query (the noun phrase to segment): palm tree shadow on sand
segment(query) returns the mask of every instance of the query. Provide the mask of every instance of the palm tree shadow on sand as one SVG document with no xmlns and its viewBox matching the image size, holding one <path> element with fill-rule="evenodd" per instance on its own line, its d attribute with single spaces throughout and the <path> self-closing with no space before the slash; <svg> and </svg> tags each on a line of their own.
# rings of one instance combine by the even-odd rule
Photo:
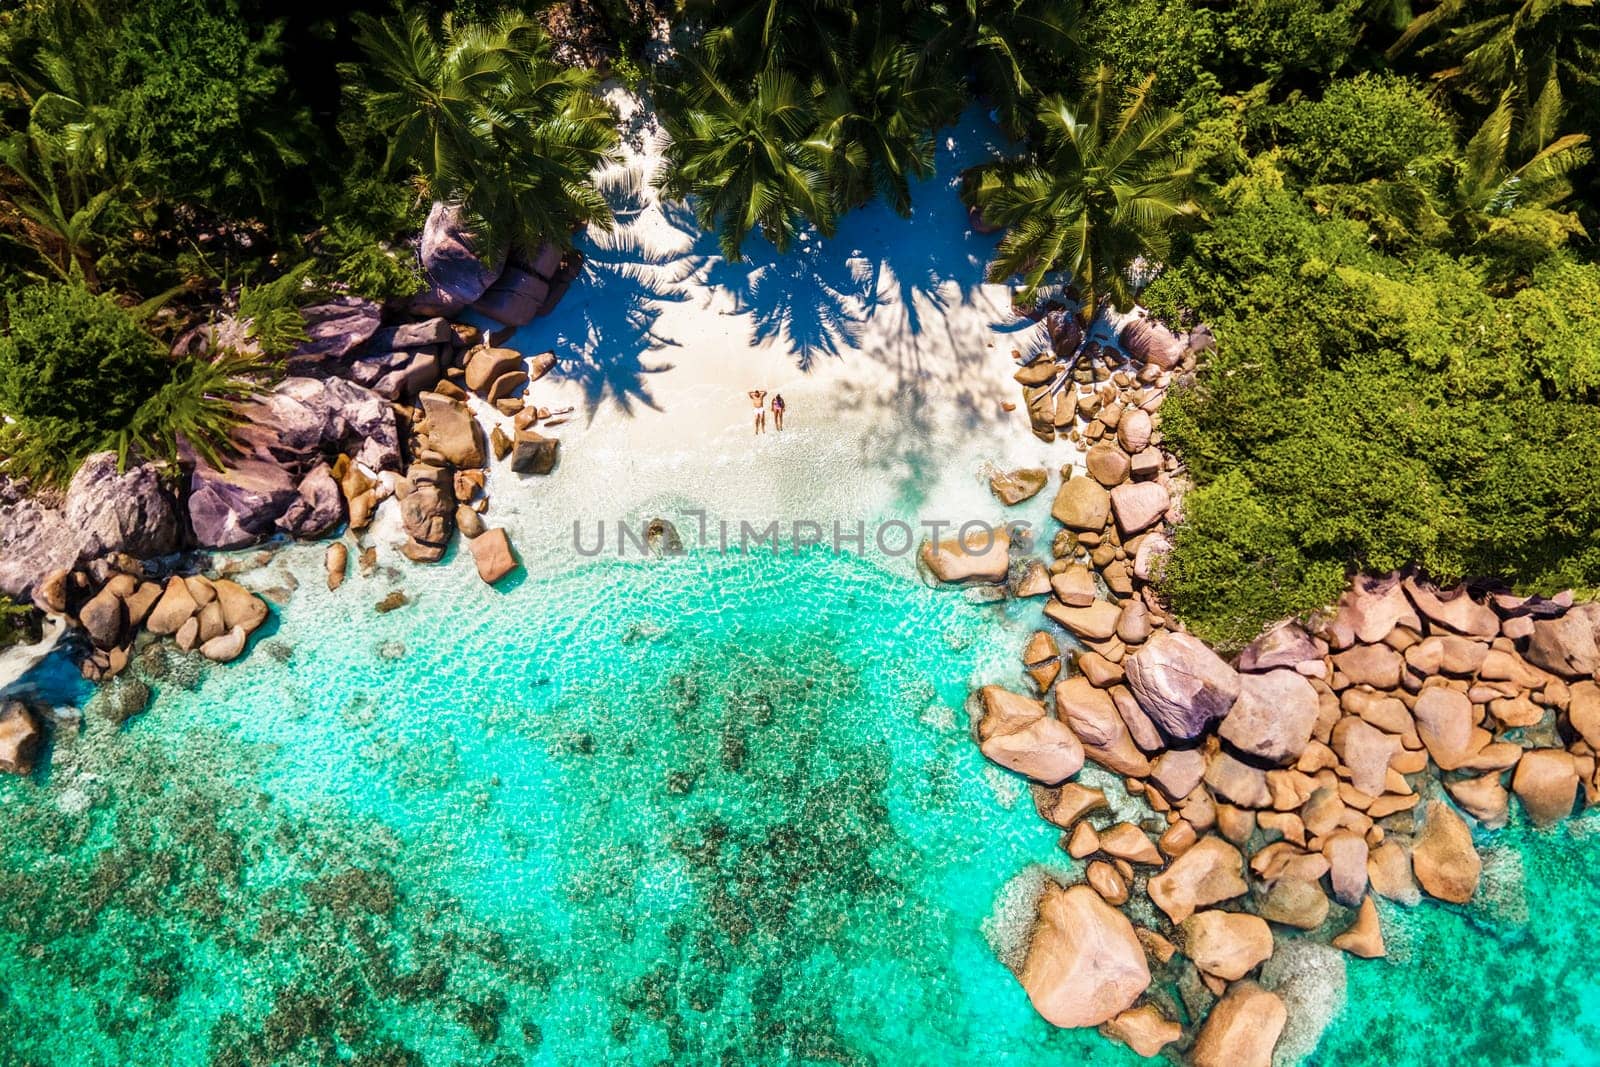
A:
<svg viewBox="0 0 1600 1067">
<path fill-rule="evenodd" d="M 582 274 L 555 313 L 519 331 L 514 343 L 525 352 L 553 348 L 561 359 L 555 374 L 582 384 L 588 420 L 608 401 L 630 415 L 640 407 L 661 410 L 650 388 L 650 376 L 673 369 L 674 363 L 651 357 L 681 344 L 656 328 L 665 306 L 709 296 L 694 290 L 721 289 L 732 298 L 735 314 L 749 317 L 751 347 L 779 346 L 805 372 L 825 358 L 869 357 L 892 369 L 903 392 L 932 385 L 958 389 L 1000 321 L 975 329 L 968 314 L 959 328 L 949 310 L 976 303 L 997 239 L 972 231 L 957 191 L 961 169 L 995 152 L 1001 135 L 979 115 L 969 114 L 956 129 L 941 131 L 934 175 L 914 184 L 913 215 L 903 219 L 879 201 L 845 214 L 831 239 L 810 232 L 782 255 L 759 234 L 749 237 L 743 262 L 723 257 L 714 234 L 701 231 L 688 204 L 659 201 L 648 187 L 646 167 L 621 165 L 601 177 L 619 224 L 613 233 L 591 232 L 579 240 L 587 258 Z M 934 376 L 921 353 L 929 342 L 957 353 L 957 359 Z"/>
<path fill-rule="evenodd" d="M 712 236 L 704 235 L 695 244 L 706 265 L 698 281 L 730 292 L 739 311 L 752 317 L 752 345 L 783 344 L 802 371 L 809 371 L 820 358 L 843 357 L 854 351 L 897 365 L 906 375 L 921 373 L 917 340 L 930 328 L 948 329 L 946 314 L 954 304 L 970 305 L 985 281 L 984 273 L 998 239 L 973 232 L 957 191 L 962 169 L 996 152 L 1000 133 L 979 116 L 969 114 L 956 129 L 941 132 L 933 176 L 913 183 L 912 216 L 902 218 L 879 200 L 842 215 L 832 238 L 808 232 L 784 254 L 759 235 L 749 237 L 743 263 L 723 259 Z M 888 345 L 866 346 L 868 324 L 880 314 L 898 314 Z M 663 205 L 663 211 L 675 213 L 681 230 L 694 231 L 693 217 L 684 205 Z"/>
<path fill-rule="evenodd" d="M 674 362 L 650 359 L 653 352 L 681 346 L 679 342 L 655 329 L 664 305 L 689 300 L 686 283 L 699 261 L 695 252 L 653 252 L 624 225 L 612 233 L 590 233 L 581 243 L 586 256 L 583 271 L 558 309 L 548 320 L 537 321 L 519 333 L 515 343 L 524 351 L 553 348 L 561 359 L 554 374 L 582 385 L 586 418 L 591 422 L 602 403 L 609 401 L 630 416 L 640 407 L 662 410 L 650 388 L 650 376 L 672 370 Z"/>
</svg>

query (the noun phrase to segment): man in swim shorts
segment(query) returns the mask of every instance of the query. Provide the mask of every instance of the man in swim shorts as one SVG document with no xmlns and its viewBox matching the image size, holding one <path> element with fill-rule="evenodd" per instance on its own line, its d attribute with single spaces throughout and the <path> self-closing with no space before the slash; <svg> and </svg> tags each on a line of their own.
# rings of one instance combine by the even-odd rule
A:
<svg viewBox="0 0 1600 1067">
<path fill-rule="evenodd" d="M 761 434 L 765 432 L 765 404 L 766 390 L 752 390 L 748 394 L 754 404 L 754 434 Z"/>
</svg>

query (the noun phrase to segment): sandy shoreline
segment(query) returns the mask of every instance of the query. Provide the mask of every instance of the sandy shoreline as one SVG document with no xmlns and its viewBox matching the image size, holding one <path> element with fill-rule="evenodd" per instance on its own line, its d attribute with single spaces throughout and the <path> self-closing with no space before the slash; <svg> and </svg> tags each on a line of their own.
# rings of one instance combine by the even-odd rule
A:
<svg viewBox="0 0 1600 1067">
<path fill-rule="evenodd" d="M 955 190 L 960 170 L 1001 137 L 986 121 L 973 118 L 941 139 L 936 175 L 916 189 L 914 217 L 902 220 L 876 203 L 845 216 L 834 239 L 811 238 L 781 257 L 759 239 L 750 241 L 751 263 L 728 264 L 681 206 L 658 203 L 648 181 L 660 159 L 658 135 L 646 131 L 608 180 L 619 208 L 616 232 L 585 235 L 586 269 L 559 307 L 505 342 L 527 354 L 554 351 L 558 369 L 531 387 L 526 399 L 538 407 L 576 409 L 564 424 L 540 431 L 561 438 L 561 462 L 550 476 L 522 478 L 500 462 L 490 468 L 488 523 L 506 526 L 531 572 L 572 563 L 572 523 L 679 517 L 696 508 L 732 523 L 805 520 L 852 529 L 857 521 L 999 520 L 1005 512 L 986 487 L 985 465 L 1056 467 L 1081 460 L 1081 450 L 1063 440 L 1047 445 L 1030 435 L 1025 412 L 1002 407 L 1017 400 L 1012 352 L 1042 345 L 1042 329 L 1012 314 L 1007 287 L 982 282 L 996 239 L 971 232 Z M 789 407 L 785 432 L 754 436 L 748 392 L 755 387 L 783 395 Z M 374 537 L 385 555 L 399 539 L 396 518 L 388 514 Z M 511 421 L 474 399 L 486 430 Z"/>
</svg>

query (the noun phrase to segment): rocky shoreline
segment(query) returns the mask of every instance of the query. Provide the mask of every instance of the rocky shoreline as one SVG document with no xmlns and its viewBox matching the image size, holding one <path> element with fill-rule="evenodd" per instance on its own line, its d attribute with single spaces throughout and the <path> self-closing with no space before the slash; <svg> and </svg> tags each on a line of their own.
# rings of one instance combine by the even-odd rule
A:
<svg viewBox="0 0 1600 1067">
<path fill-rule="evenodd" d="M 582 269 L 582 255 L 547 245 L 528 263 L 502 252 L 480 256 L 456 209 L 435 203 L 415 249 L 426 286 L 417 296 L 388 305 L 342 296 L 302 309 L 306 338 L 285 360 L 287 374 L 272 390 L 242 403 L 227 465 L 221 470 L 189 451 L 176 477 L 145 462 L 120 470 L 112 452 L 86 459 L 62 493 L 37 493 L 0 478 L 0 592 L 69 623 L 86 644 L 81 663 L 85 678 L 106 681 L 127 667 L 140 633 L 166 637 L 219 663 L 238 657 L 268 612 L 264 601 L 246 611 L 227 582 L 229 614 L 209 611 L 208 553 L 288 540 L 316 540 L 339 534 L 326 553 L 329 588 L 342 584 L 353 556 L 369 574 L 377 556 L 368 532 L 379 504 L 393 496 L 406 537 L 398 550 L 414 562 L 437 562 L 460 531 L 482 580 L 494 585 L 520 566 L 506 531 L 486 524 L 491 456 L 517 474 L 549 474 L 559 460 L 559 440 L 534 428 L 560 426 L 568 412 L 535 406 L 526 390 L 557 365 L 553 352 L 527 357 L 494 341 L 552 310 Z M 174 351 L 254 350 L 244 322 L 223 315 L 180 336 Z M 197 603 L 190 616 L 169 627 L 181 585 Z M 470 312 L 498 324 L 488 335 L 454 317 Z"/>
<path fill-rule="evenodd" d="M 1441 590 L 1414 573 L 1358 577 L 1333 609 L 1310 619 L 1283 621 L 1228 661 L 1169 618 L 1153 588 L 1181 501 L 1182 469 L 1160 449 L 1159 407 L 1173 373 L 1192 367 L 1193 341 L 1141 322 L 1127 346 L 1133 367 L 1087 369 L 1052 352 L 1017 371 L 1035 430 L 1090 442 L 1083 469 L 1064 468 L 1051 511 L 1059 525 L 1046 560 L 1023 558 L 1008 542 L 925 545 L 924 562 L 940 581 L 1004 583 L 1015 598 L 1047 597 L 1043 613 L 1056 626 L 1034 632 L 1021 653 L 1027 689 L 986 686 L 973 696 L 974 733 L 987 759 L 1029 780 L 1038 815 L 1061 830 L 1060 848 L 1082 865 L 1073 884 L 1045 878 L 1016 972 L 1038 1013 L 1058 1027 L 1093 1027 L 1144 1056 L 1164 1055 L 1204 1067 L 1266 1067 L 1290 1022 L 1288 999 L 1264 985 L 1263 967 L 1286 943 L 1308 937 L 1360 958 L 1386 955 L 1380 897 L 1390 906 L 1417 907 L 1424 895 L 1457 906 L 1473 899 L 1483 870 L 1473 833 L 1506 825 L 1514 796 L 1534 825 L 1548 825 L 1600 800 L 1600 604 L 1574 604 L 1572 596 L 1523 597 L 1476 583 Z M 1043 490 L 1047 471 L 998 474 L 994 494 L 1009 505 Z M 1087 762 L 1116 775 L 1132 804 L 1074 780 Z"/>
</svg>

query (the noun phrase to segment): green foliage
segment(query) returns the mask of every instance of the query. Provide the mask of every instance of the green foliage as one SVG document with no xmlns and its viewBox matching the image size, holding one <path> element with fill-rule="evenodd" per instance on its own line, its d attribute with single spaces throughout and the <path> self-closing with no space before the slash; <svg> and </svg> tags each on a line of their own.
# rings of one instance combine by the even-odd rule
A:
<svg viewBox="0 0 1600 1067">
<path fill-rule="evenodd" d="M 402 238 L 420 229 L 425 219 L 415 192 L 391 182 L 373 181 L 361 183 L 341 200 L 342 207 L 329 211 L 329 223 L 314 244 L 321 276 L 347 287 L 350 292 L 376 300 L 410 297 L 422 287 L 420 266 Z"/>
<path fill-rule="evenodd" d="M 0 594 L 0 650 L 15 644 L 30 643 L 38 639 L 35 610 L 29 605 L 18 603 L 5 594 Z"/>
<path fill-rule="evenodd" d="M 1566 257 L 1554 257 L 1535 269 L 1531 286 L 1515 294 L 1508 303 L 1508 323 L 1515 328 L 1517 347 L 1525 349 L 1538 376 L 1557 395 L 1600 401 L 1600 264 L 1574 261 Z"/>
<path fill-rule="evenodd" d="M 355 16 L 365 62 L 340 68 L 352 87 L 356 109 L 368 127 L 387 136 L 389 166 L 414 172 L 432 198 L 463 203 L 491 241 L 531 251 L 547 240 L 568 245 L 572 231 L 583 223 L 610 226 L 610 210 L 589 175 L 610 158 L 618 140 L 614 116 L 593 92 L 597 83 L 591 72 L 563 67 L 550 59 L 550 42 L 535 20 L 508 12 L 490 23 L 459 22 L 447 14 L 437 32 L 421 10 L 387 19 Z"/>
<path fill-rule="evenodd" d="M 308 278 L 315 263 L 309 260 L 265 284 L 241 286 L 236 315 L 249 323 L 246 335 L 257 344 L 261 351 L 270 355 L 285 355 L 308 337 L 299 308 L 309 302 L 308 295 L 314 291 Z"/>
<path fill-rule="evenodd" d="M 0 429 L 0 470 L 47 484 L 64 484 L 86 454 L 115 448 L 124 459 L 136 448 L 149 457 L 176 460 L 180 434 L 207 458 L 219 458 L 228 427 L 238 420 L 230 404 L 270 384 L 275 368 L 259 359 L 225 352 L 213 362 L 192 358 L 173 362 L 133 316 L 107 296 L 91 294 L 80 285 L 60 284 L 29 287 L 10 303 L 7 330 L 0 337 L 0 409 L 14 420 Z"/>
<path fill-rule="evenodd" d="M 65 479 L 83 456 L 101 446 L 107 434 L 131 423 L 141 403 L 159 388 L 167 375 L 162 347 L 126 312 L 108 297 L 91 294 L 80 285 L 55 284 L 29 287 L 10 303 L 8 327 L 0 340 L 0 409 L 16 421 L 1 432 L 0 452 L 10 457 L 7 468 L 36 467 L 23 473 L 42 475 L 51 482 Z"/>
<path fill-rule="evenodd" d="M 1594 346 L 1560 343 L 1600 327 L 1600 310 L 1583 298 L 1599 283 L 1592 265 L 1567 262 L 1546 267 L 1535 286 L 1509 299 L 1493 296 L 1479 265 L 1432 252 L 1400 260 L 1375 249 L 1358 222 L 1314 216 L 1289 190 L 1254 193 L 1193 243 L 1192 254 L 1153 284 L 1148 302 L 1170 318 L 1186 314 L 1211 322 L 1219 342 L 1197 382 L 1168 399 L 1162 427 L 1194 478 L 1164 586 L 1179 614 L 1206 638 L 1237 645 L 1267 621 L 1326 603 L 1348 570 L 1386 571 L 1415 562 L 1444 582 L 1470 575 L 1500 576 L 1537 592 L 1600 584 L 1600 409 L 1593 404 Z"/>
<path fill-rule="evenodd" d="M 1024 297 L 1036 295 L 1051 272 L 1062 271 L 1079 289 L 1084 318 L 1092 318 L 1104 305 L 1126 310 L 1133 305 L 1136 262 L 1159 263 L 1166 261 L 1172 228 L 1197 210 L 1185 193 L 1193 168 L 1173 147 L 1183 121 L 1179 114 L 1153 106 L 1148 96 L 1154 80 L 1148 79 L 1117 106 L 1113 71 L 1102 66 L 1079 102 L 1070 104 L 1058 97 L 1046 98 L 1037 117 L 1041 129 L 1033 157 L 986 164 L 966 187 L 974 205 L 990 224 L 1007 228 L 989 277 L 997 282 L 1021 274 Z"/>
<path fill-rule="evenodd" d="M 1090 0 L 1083 38 L 1095 42 L 1094 56 L 1132 81 L 1151 71 L 1157 74 L 1156 99 L 1196 117 L 1212 113 L 1224 95 L 1244 92 L 1261 83 L 1292 84 L 1316 75 L 1326 76 L 1340 70 L 1349 60 L 1360 32 L 1358 2 L 1347 0 L 1309 3 L 1302 0 L 1255 0 L 1245 3 L 1215 5 L 1189 0 Z"/>
<path fill-rule="evenodd" d="M 932 175 L 934 155 L 932 128 L 960 107 L 959 93 L 935 77 L 908 46 L 881 39 L 842 85 L 817 89 L 821 105 L 820 121 L 809 142 L 817 147 L 836 210 L 844 210 L 880 196 L 901 216 L 909 215 L 911 206 L 910 180 Z"/>
<path fill-rule="evenodd" d="M 1304 180 L 1311 183 L 1347 183 L 1394 176 L 1417 159 L 1448 156 L 1455 149 L 1453 124 L 1421 86 L 1411 80 L 1391 74 L 1366 74 L 1330 82 L 1319 100 L 1302 101 L 1284 109 L 1279 122 L 1290 145 L 1285 156 Z"/>
<path fill-rule="evenodd" d="M 145 0 L 131 7 L 119 30 L 113 70 L 116 83 L 130 88 L 122 102 L 127 137 L 144 163 L 144 176 L 156 191 L 173 200 L 198 204 L 212 211 L 245 216 L 276 212 L 286 191 L 284 178 L 306 162 L 315 142 L 308 115 L 289 98 L 287 73 L 279 57 L 280 23 L 253 23 L 243 18 L 235 0 Z"/>
<path fill-rule="evenodd" d="M 1184 498 L 1184 520 L 1174 530 L 1174 550 L 1168 558 L 1159 583 L 1184 618 L 1214 644 L 1227 648 L 1241 647 L 1255 637 L 1265 620 L 1307 613 L 1337 599 L 1347 577 L 1340 561 L 1310 558 L 1298 547 L 1296 530 L 1286 516 L 1276 513 L 1239 471 L 1226 471 L 1214 482 L 1188 492 Z"/>
<path fill-rule="evenodd" d="M 1491 0 L 1470 4 L 1457 0 L 1444 0 L 1416 15 L 1390 50 L 1392 58 L 1418 47 L 1418 57 L 1432 63 L 1435 77 L 1467 104 L 1495 108 L 1507 93 L 1519 103 L 1517 124 L 1510 153 L 1520 162 L 1559 139 L 1565 119 L 1576 118 L 1577 129 L 1600 129 L 1600 20 L 1595 17 L 1592 0 Z"/>
<path fill-rule="evenodd" d="M 238 403 L 267 390 L 281 375 L 281 367 L 272 361 L 227 350 L 213 358 L 189 357 L 174 362 L 167 381 L 140 405 L 133 419 L 110 436 L 107 447 L 114 447 L 124 465 L 133 453 L 174 464 L 180 459 L 180 444 L 186 442 L 213 467 L 225 467 L 231 431 L 241 420 Z"/>
<path fill-rule="evenodd" d="M 762 74 L 753 98 L 742 100 L 708 73 L 705 101 L 666 124 L 673 139 L 673 161 L 661 177 L 661 189 L 670 196 L 690 199 L 701 226 L 716 230 L 725 256 L 739 259 L 747 234 L 756 227 L 780 252 L 786 250 L 803 222 L 810 222 L 825 234 L 832 233 L 834 207 L 824 185 L 821 152 L 804 138 L 816 122 L 811 103 L 794 79 L 780 72 Z"/>
<path fill-rule="evenodd" d="M 1540 262 L 1587 232 L 1568 202 L 1574 194 L 1572 174 L 1593 158 L 1585 134 L 1564 134 L 1518 166 L 1508 158 L 1516 111 L 1510 91 L 1459 151 L 1418 156 L 1386 177 L 1375 177 L 1366 182 L 1313 186 L 1306 194 L 1319 205 L 1367 221 L 1379 239 L 1392 247 L 1423 244 L 1481 257 L 1492 263 L 1503 291 L 1519 285 Z"/>
<path fill-rule="evenodd" d="M 727 0 L 709 0 L 700 6 L 709 24 L 700 49 L 683 64 L 680 77 L 665 84 L 663 118 L 672 137 L 662 187 L 672 196 L 715 199 L 717 204 L 695 206 L 704 224 L 720 228 L 724 249 L 735 255 L 753 228 L 785 248 L 799 226 L 810 224 L 827 234 L 836 216 L 881 195 L 899 214 L 910 213 L 911 181 L 932 173 L 934 130 L 959 115 L 969 80 L 1007 129 L 1020 136 L 1051 83 L 1069 69 L 1080 48 L 1073 0 L 970 0 L 964 3 L 887 3 L 862 7 L 835 0 L 777 0 L 757 5 Z M 737 203 L 745 193 L 759 198 L 752 206 Z M 719 192 L 723 178 L 735 183 L 734 191 Z"/>
</svg>

